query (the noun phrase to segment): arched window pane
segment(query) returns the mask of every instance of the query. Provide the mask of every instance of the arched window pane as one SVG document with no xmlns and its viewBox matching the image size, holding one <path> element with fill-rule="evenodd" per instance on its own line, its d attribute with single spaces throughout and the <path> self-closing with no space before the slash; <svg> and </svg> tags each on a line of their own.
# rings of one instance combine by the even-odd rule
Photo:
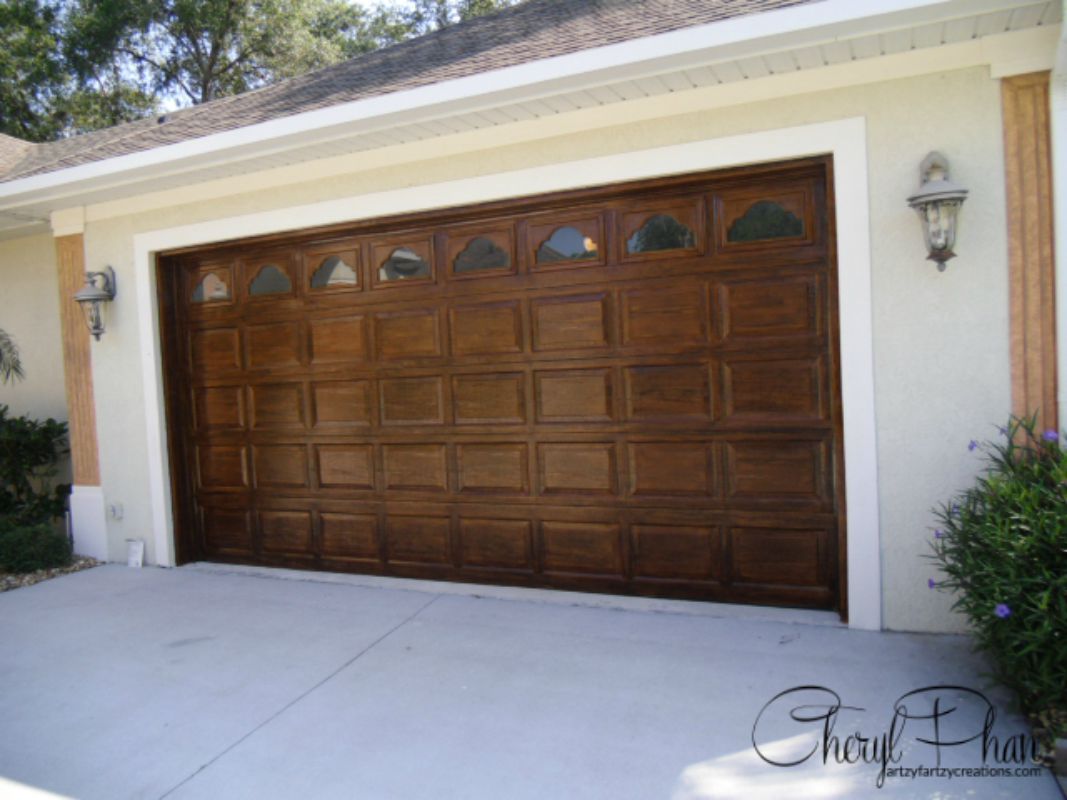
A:
<svg viewBox="0 0 1067 800">
<path fill-rule="evenodd" d="M 628 253 L 638 253 L 678 249 L 687 249 L 695 246 L 695 237 L 692 231 L 672 216 L 664 214 L 658 214 L 649 218 L 630 238 L 627 243 Z"/>
<path fill-rule="evenodd" d="M 191 296 L 191 303 L 203 303 L 230 300 L 230 291 L 227 283 L 214 272 L 209 272 L 202 279 L 195 288 Z"/>
<path fill-rule="evenodd" d="M 415 279 L 429 277 L 430 273 L 430 265 L 423 260 L 415 251 L 406 247 L 394 249 L 389 258 L 379 267 L 379 281 L 383 282 Z"/>
<path fill-rule="evenodd" d="M 734 221 L 728 232 L 728 242 L 748 242 L 776 238 L 795 237 L 803 235 L 803 223 L 798 217 L 776 202 L 768 201 L 758 201 L 748 208 L 744 215 Z"/>
<path fill-rule="evenodd" d="M 319 289 L 337 286 L 353 286 L 357 284 L 357 276 L 355 270 L 339 256 L 330 256 L 322 260 L 311 279 L 311 288 Z"/>
<path fill-rule="evenodd" d="M 250 296 L 263 296 L 290 292 L 292 288 L 290 279 L 283 271 L 273 264 L 266 264 L 259 272 L 251 284 L 249 290 Z"/>
<path fill-rule="evenodd" d="M 510 259 L 508 253 L 488 239 L 483 237 L 477 237 L 471 241 L 463 251 L 459 253 L 454 262 L 453 268 L 456 273 L 506 268 L 510 267 Z"/>
<path fill-rule="evenodd" d="M 598 244 L 591 238 L 586 236 L 574 227 L 567 226 L 557 228 L 548 239 L 543 242 L 537 250 L 536 259 L 538 263 L 552 263 L 561 261 L 597 259 Z"/>
</svg>

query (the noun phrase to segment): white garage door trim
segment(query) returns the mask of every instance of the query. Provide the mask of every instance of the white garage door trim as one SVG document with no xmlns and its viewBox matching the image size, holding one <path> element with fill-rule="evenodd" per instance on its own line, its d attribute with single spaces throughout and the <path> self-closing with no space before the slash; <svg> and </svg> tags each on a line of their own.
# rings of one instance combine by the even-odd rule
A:
<svg viewBox="0 0 1067 800">
<path fill-rule="evenodd" d="M 133 237 L 148 440 L 148 464 L 156 561 L 163 566 L 174 565 L 174 538 L 154 257 L 155 252 L 349 221 L 515 197 L 518 186 L 528 195 L 823 154 L 833 155 L 839 293 L 841 374 L 846 482 L 849 626 L 859 629 L 881 629 L 882 611 L 874 383 L 867 147 L 865 119 L 850 119 L 707 140 L 321 202 L 142 233 Z"/>
</svg>

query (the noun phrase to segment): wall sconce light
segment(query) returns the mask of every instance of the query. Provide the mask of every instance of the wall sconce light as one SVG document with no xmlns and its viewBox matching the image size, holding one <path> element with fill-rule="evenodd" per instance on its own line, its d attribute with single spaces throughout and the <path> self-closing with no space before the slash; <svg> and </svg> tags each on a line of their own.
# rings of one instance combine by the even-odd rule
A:
<svg viewBox="0 0 1067 800">
<path fill-rule="evenodd" d="M 104 318 L 106 309 L 105 304 L 109 303 L 114 299 L 116 291 L 116 283 L 115 274 L 111 266 L 107 266 L 101 271 L 92 271 L 86 272 L 86 281 L 84 286 L 74 294 L 73 299 L 80 304 L 89 331 L 98 342 L 105 330 Z"/>
<path fill-rule="evenodd" d="M 925 243 L 929 253 L 928 259 L 937 262 L 939 272 L 944 270 L 947 261 L 955 256 L 953 249 L 956 238 L 958 213 L 969 191 L 949 179 L 949 166 L 947 158 L 935 151 L 928 154 L 920 166 L 920 186 L 918 191 L 907 200 L 908 204 L 917 211 L 922 221 Z"/>
</svg>

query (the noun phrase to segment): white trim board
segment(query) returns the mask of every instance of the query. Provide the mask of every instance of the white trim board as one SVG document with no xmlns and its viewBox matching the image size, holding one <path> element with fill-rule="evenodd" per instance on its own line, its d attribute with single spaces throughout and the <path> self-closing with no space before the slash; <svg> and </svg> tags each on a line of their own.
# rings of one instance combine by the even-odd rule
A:
<svg viewBox="0 0 1067 800">
<path fill-rule="evenodd" d="M 169 485 L 161 354 L 154 255 L 162 251 L 285 231 L 514 197 L 516 185 L 534 194 L 815 155 L 833 155 L 834 161 L 846 487 L 849 615 L 851 627 L 876 630 L 882 626 L 881 568 L 874 383 L 867 147 L 865 119 L 849 119 L 727 137 L 544 166 L 303 205 L 141 233 L 133 236 L 148 441 L 148 470 L 157 561 L 163 565 L 174 565 L 173 512 Z"/>
</svg>

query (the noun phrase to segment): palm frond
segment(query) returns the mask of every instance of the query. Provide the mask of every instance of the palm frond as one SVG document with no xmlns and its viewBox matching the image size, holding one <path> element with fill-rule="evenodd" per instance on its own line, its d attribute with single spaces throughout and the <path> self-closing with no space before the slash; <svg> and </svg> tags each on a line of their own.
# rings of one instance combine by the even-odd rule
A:
<svg viewBox="0 0 1067 800">
<path fill-rule="evenodd" d="M 0 328 L 0 382 L 7 383 L 23 379 L 24 374 L 17 346 L 10 334 Z"/>
</svg>

